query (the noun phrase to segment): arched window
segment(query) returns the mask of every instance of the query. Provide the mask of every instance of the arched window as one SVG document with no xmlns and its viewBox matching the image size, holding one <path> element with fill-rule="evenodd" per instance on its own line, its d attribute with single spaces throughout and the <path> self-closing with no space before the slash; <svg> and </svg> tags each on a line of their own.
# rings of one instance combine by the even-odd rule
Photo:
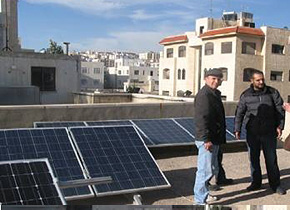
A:
<svg viewBox="0 0 290 210">
<path fill-rule="evenodd" d="M 223 76 L 222 80 L 225 81 L 229 80 L 228 79 L 228 69 L 226 67 L 222 67 L 219 69 L 221 69 Z"/>
<path fill-rule="evenodd" d="M 181 78 L 181 69 L 178 69 L 178 80 L 182 79 Z"/>
<path fill-rule="evenodd" d="M 184 46 L 180 46 L 178 49 L 178 57 L 186 57 L 186 47 Z"/>
<path fill-rule="evenodd" d="M 249 82 L 251 78 L 251 76 L 253 69 L 251 68 L 245 68 L 243 71 L 243 81 L 245 82 Z"/>
<path fill-rule="evenodd" d="M 184 68 L 182 71 L 182 80 L 185 80 L 186 72 Z"/>
<path fill-rule="evenodd" d="M 166 69 L 163 69 L 163 79 L 170 79 L 170 70 L 168 68 L 164 68 Z"/>
<path fill-rule="evenodd" d="M 214 46 L 213 42 L 209 42 L 205 44 L 205 55 L 210 55 L 214 54 Z"/>
</svg>

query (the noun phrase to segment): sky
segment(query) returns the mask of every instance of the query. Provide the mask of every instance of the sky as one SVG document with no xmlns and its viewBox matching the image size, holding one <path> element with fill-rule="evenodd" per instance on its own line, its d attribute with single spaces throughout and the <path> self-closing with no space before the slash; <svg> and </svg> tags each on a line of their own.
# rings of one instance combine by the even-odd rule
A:
<svg viewBox="0 0 290 210">
<path fill-rule="evenodd" d="M 208 17 L 221 18 L 222 11 L 244 11 L 253 13 L 257 28 L 263 25 L 278 27 L 283 27 L 287 26 L 290 30 L 290 20 L 289 16 L 290 0 L 19 0 L 18 9 L 18 19 L 19 35 L 21 42 L 23 48 L 34 49 L 37 51 L 49 47 L 49 39 L 56 41 L 60 46 L 64 42 L 70 42 L 70 50 L 83 51 L 87 50 L 104 51 L 119 51 L 134 52 L 159 51 L 163 49 L 159 43 L 164 37 L 172 35 L 183 34 L 187 31 L 194 31 L 195 27 L 195 19 L 203 17 Z"/>
</svg>

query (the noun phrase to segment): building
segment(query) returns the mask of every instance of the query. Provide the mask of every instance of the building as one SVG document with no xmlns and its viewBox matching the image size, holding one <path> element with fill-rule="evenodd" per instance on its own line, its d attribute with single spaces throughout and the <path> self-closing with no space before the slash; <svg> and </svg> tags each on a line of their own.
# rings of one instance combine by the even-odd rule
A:
<svg viewBox="0 0 290 210">
<path fill-rule="evenodd" d="M 222 93 L 224 100 L 230 101 L 234 101 L 238 100 L 240 95 L 245 88 L 249 87 L 249 68 L 256 68 L 263 71 L 266 78 L 267 84 L 277 88 L 280 92 L 284 100 L 290 100 L 289 72 L 290 68 L 290 37 L 290 31 L 287 29 L 276 28 L 265 26 L 258 28 L 254 28 L 255 24 L 251 13 L 242 12 L 238 14 L 234 12 L 224 12 L 222 20 L 218 20 L 210 18 L 204 18 L 196 20 L 196 28 L 194 32 L 188 32 L 182 35 L 177 36 L 167 37 L 160 42 L 164 47 L 163 56 L 160 61 L 160 86 L 159 95 L 167 95 L 176 96 L 179 90 L 190 90 L 194 96 L 204 83 L 203 79 L 205 71 L 211 68 L 219 67 L 223 68 L 224 77 L 224 81 L 220 89 Z M 186 50 L 186 55 L 182 57 L 182 48 Z M 185 70 L 185 76 L 182 75 L 183 69 Z"/>
<path fill-rule="evenodd" d="M 108 88 L 117 89 L 123 89 L 125 92 L 129 86 L 135 87 L 139 87 L 141 88 L 143 92 L 151 92 L 158 91 L 159 82 L 158 81 L 159 75 L 158 68 L 154 68 L 145 66 L 117 66 L 119 67 L 114 67 L 108 68 L 107 79 L 108 84 Z"/>
<path fill-rule="evenodd" d="M 104 89 L 104 63 L 100 62 L 88 62 L 82 61 L 81 64 L 81 68 L 80 85 L 80 89 L 83 91 L 90 91 L 100 90 Z"/>
<path fill-rule="evenodd" d="M 38 104 L 56 104 L 73 103 L 73 92 L 79 92 L 80 56 L 57 55 L 36 53 L 20 52 L 0 52 L 0 95 L 5 95 L 8 97 L 1 97 L 1 104 L 22 104 L 28 99 L 25 97 L 36 97 L 36 100 L 31 100 Z M 37 87 L 36 91 L 37 95 L 29 95 L 32 87 Z M 15 92 L 15 87 L 18 90 Z"/>
<path fill-rule="evenodd" d="M 11 51 L 19 51 L 20 49 L 20 45 L 18 35 L 18 9 L 17 4 L 18 6 L 18 0 L 0 0 L 0 50 Z"/>
</svg>

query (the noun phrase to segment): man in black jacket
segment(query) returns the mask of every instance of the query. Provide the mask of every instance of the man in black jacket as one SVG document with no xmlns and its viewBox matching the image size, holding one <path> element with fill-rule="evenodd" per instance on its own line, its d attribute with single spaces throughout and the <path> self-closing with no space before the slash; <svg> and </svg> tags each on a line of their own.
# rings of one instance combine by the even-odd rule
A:
<svg viewBox="0 0 290 210">
<path fill-rule="evenodd" d="M 280 174 L 277 162 L 276 148 L 277 144 L 277 138 L 279 139 L 282 133 L 284 126 L 285 113 L 283 109 L 283 101 L 278 91 L 270 86 L 265 85 L 263 72 L 252 68 L 251 81 L 251 86 L 242 93 L 237 107 L 235 119 L 235 134 L 237 139 L 239 139 L 243 120 L 245 124 L 247 132 L 247 143 L 249 152 L 251 168 L 251 174 L 252 180 L 251 185 L 246 189 L 249 191 L 257 190 L 261 188 L 262 180 L 260 161 L 260 152 L 262 148 L 264 154 L 269 184 L 273 191 L 281 195 L 286 194 L 286 191 L 280 187 Z"/>
<path fill-rule="evenodd" d="M 195 115 L 194 113 L 196 139 L 195 143 L 198 149 L 198 159 L 196 176 L 194 188 L 194 198 L 196 204 L 205 204 L 211 201 L 217 200 L 217 198 L 209 194 L 208 181 L 214 176 L 218 176 L 219 167 L 218 166 L 218 156 L 219 145 L 225 142 L 226 129 L 225 128 L 225 114 L 220 91 L 216 89 L 221 84 L 222 72 L 218 69 L 211 69 L 205 73 L 205 85 L 198 93 L 195 98 L 194 104 L 195 110 Z"/>
</svg>

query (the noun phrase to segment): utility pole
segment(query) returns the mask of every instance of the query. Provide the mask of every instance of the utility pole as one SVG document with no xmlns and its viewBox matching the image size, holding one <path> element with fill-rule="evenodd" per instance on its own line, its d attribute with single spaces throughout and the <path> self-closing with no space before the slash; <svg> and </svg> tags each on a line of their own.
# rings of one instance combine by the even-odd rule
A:
<svg viewBox="0 0 290 210">
<path fill-rule="evenodd" d="M 7 0 L 4 0 L 5 12 L 5 47 L 1 49 L 3 50 L 1 51 L 12 51 L 12 50 L 9 46 L 9 30 L 8 11 Z"/>
</svg>

